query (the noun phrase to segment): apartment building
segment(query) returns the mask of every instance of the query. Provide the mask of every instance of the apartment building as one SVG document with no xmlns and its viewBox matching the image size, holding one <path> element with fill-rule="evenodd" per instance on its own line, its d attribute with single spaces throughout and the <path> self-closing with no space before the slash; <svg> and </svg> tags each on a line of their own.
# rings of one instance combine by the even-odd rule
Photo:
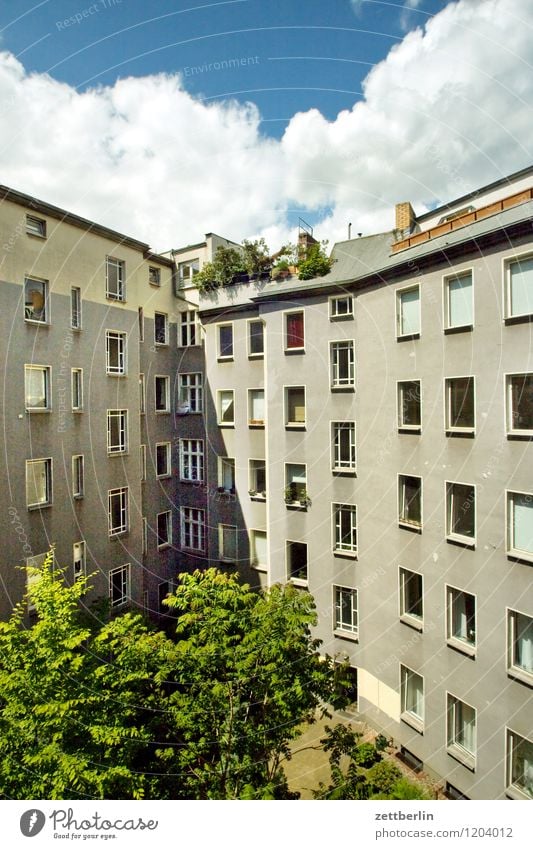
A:
<svg viewBox="0 0 533 849">
<path fill-rule="evenodd" d="M 15 566 L 40 560 L 52 542 L 69 578 L 93 571 L 91 599 L 104 595 L 117 610 L 130 605 L 164 616 L 162 602 L 178 572 L 211 565 L 238 570 L 256 587 L 289 581 L 315 596 L 323 651 L 350 660 L 354 705 L 377 728 L 394 738 L 406 760 L 443 778 L 450 798 L 533 798 L 533 597 L 531 575 L 533 560 L 533 376 L 531 322 L 533 311 L 533 167 L 417 217 L 408 203 L 398 204 L 394 230 L 335 244 L 331 273 L 317 280 L 249 281 L 199 295 L 193 277 L 220 245 L 238 246 L 210 232 L 201 243 L 157 256 L 143 243 L 4 187 L 0 188 L 2 250 L 0 340 L 5 367 L 1 410 L 4 449 L 0 462 L 6 506 L 0 517 L 4 554 L 0 615 L 5 618 L 25 589 L 25 574 Z"/>
</svg>

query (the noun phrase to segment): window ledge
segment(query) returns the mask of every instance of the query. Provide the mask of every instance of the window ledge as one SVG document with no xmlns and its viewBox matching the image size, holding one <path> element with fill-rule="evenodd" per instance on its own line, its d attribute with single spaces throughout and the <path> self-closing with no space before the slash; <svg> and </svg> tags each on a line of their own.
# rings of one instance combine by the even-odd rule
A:
<svg viewBox="0 0 533 849">
<path fill-rule="evenodd" d="M 400 716 L 401 721 L 408 725 L 412 728 L 419 733 L 423 735 L 424 731 L 424 722 L 423 720 L 408 712 L 403 712 Z"/>
<path fill-rule="evenodd" d="M 307 589 L 308 587 L 308 581 L 307 579 L 303 579 L 295 578 L 291 577 L 290 579 L 289 577 L 289 583 L 290 583 L 296 587 L 300 588 L 304 588 Z"/>
<path fill-rule="evenodd" d="M 447 754 L 456 760 L 473 772 L 475 772 L 476 764 L 476 756 L 468 752 L 460 746 L 456 744 L 447 746 Z"/>
<path fill-rule="evenodd" d="M 473 330 L 473 325 L 469 324 L 469 325 L 456 326 L 448 327 L 444 328 L 444 335 L 451 335 L 464 332 L 468 332 Z"/>
<path fill-rule="evenodd" d="M 46 240 L 47 238 L 46 234 L 42 234 L 34 232 L 31 232 L 26 230 L 25 233 L 28 237 L 37 239 L 42 240 Z"/>
<path fill-rule="evenodd" d="M 260 573 L 267 573 L 269 568 L 265 565 L 261 564 L 257 564 L 255 565 L 251 565 L 251 568 L 255 571 L 259 572 Z"/>
<path fill-rule="evenodd" d="M 446 540 L 448 543 L 470 549 L 475 551 L 476 545 L 475 541 L 467 537 L 457 535 L 447 534 Z"/>
<path fill-rule="evenodd" d="M 398 526 L 403 529 L 407 530 L 413 533 L 420 534 L 422 533 L 422 525 L 409 522 L 399 519 L 398 522 Z"/>
<path fill-rule="evenodd" d="M 287 355 L 292 355 L 305 354 L 305 348 L 303 347 L 298 348 L 294 347 L 296 348 L 285 348 L 283 352 Z"/>
<path fill-rule="evenodd" d="M 333 555 L 336 557 L 342 557 L 354 560 L 358 560 L 358 555 L 357 551 L 344 550 L 338 549 L 333 549 Z"/>
<path fill-rule="evenodd" d="M 127 373 L 125 372 L 112 372 L 106 371 L 106 376 L 114 378 L 118 378 L 127 377 Z"/>
<path fill-rule="evenodd" d="M 526 314 L 505 317 L 504 322 L 505 326 L 510 326 L 521 323 L 528 323 L 533 322 L 533 314 L 526 313 Z"/>
<path fill-rule="evenodd" d="M 445 430 L 446 437 L 453 437 L 473 438 L 475 435 L 475 428 L 449 428 Z"/>
<path fill-rule="evenodd" d="M 507 668 L 508 676 L 513 679 L 525 684 L 528 686 L 533 687 L 533 673 L 528 673 L 528 672 L 517 667 L 512 666 Z"/>
<path fill-rule="evenodd" d="M 420 620 L 407 614 L 401 614 L 400 617 L 400 622 L 410 627 L 419 632 L 423 632 L 423 621 Z"/>
<path fill-rule="evenodd" d="M 36 414 L 50 413 L 52 412 L 52 408 L 26 408 L 26 413 Z"/>
<path fill-rule="evenodd" d="M 355 393 L 355 384 L 348 384 L 344 385 L 331 385 L 330 388 L 332 393 Z"/>
<path fill-rule="evenodd" d="M 356 468 L 335 468 L 335 467 L 331 470 L 333 475 L 338 476 L 350 476 L 355 477 L 357 476 L 357 472 Z"/>
<path fill-rule="evenodd" d="M 161 348 L 167 348 L 169 347 L 169 343 L 167 342 L 154 342 L 154 347 L 158 349 Z"/>
<path fill-rule="evenodd" d="M 465 655 L 475 659 L 476 653 L 476 645 L 471 645 L 464 641 L 458 638 L 451 637 L 447 639 L 447 645 L 451 648 Z"/>
<path fill-rule="evenodd" d="M 330 315 L 330 321 L 343 321 L 354 320 L 354 315 L 352 312 L 351 314 L 335 315 Z"/>
<path fill-rule="evenodd" d="M 250 498 L 253 501 L 262 503 L 266 503 L 266 497 L 261 496 L 257 495 L 251 495 Z"/>
<path fill-rule="evenodd" d="M 112 540 L 120 538 L 125 536 L 129 534 L 129 529 L 114 532 L 110 532 L 108 535 L 109 539 Z"/>
<path fill-rule="evenodd" d="M 217 358 L 217 362 L 221 363 L 226 362 L 233 362 L 235 357 L 231 356 L 220 356 L 218 357 Z"/>
<path fill-rule="evenodd" d="M 297 501 L 292 502 L 285 502 L 286 508 L 289 510 L 307 512 L 308 506 Z"/>
<path fill-rule="evenodd" d="M 263 420 L 263 422 L 255 421 L 248 421 L 248 427 L 251 429 L 265 429 L 265 424 Z"/>
<path fill-rule="evenodd" d="M 171 548 L 171 543 L 168 542 L 157 546 L 158 551 L 162 551 Z"/>
<path fill-rule="evenodd" d="M 48 503 L 37 504 L 27 505 L 28 512 L 29 511 L 34 511 L 51 507 L 52 506 L 52 502 L 46 502 Z"/>
<path fill-rule="evenodd" d="M 166 480 L 171 478 L 172 477 L 171 473 L 167 473 L 169 474 L 157 475 L 156 476 L 156 480 Z"/>
<path fill-rule="evenodd" d="M 530 564 L 533 563 L 533 553 L 522 552 L 518 550 L 511 549 L 507 551 L 507 555 L 508 559 L 517 562 L 521 562 Z"/>
<path fill-rule="evenodd" d="M 36 326 L 45 327 L 49 327 L 51 322 L 47 321 L 43 321 L 26 317 L 25 318 L 24 320 L 26 324 Z"/>
<path fill-rule="evenodd" d="M 83 329 L 82 327 L 73 327 L 71 324 L 70 330 L 71 328 L 72 332 L 79 333 L 81 333 Z"/>
<path fill-rule="evenodd" d="M 248 353 L 248 359 L 251 360 L 264 359 L 264 352 L 260 353 Z"/>
<path fill-rule="evenodd" d="M 415 333 L 402 335 L 398 335 L 396 338 L 397 342 L 403 342 L 407 341 L 416 340 L 420 338 L 420 331 Z"/>
<path fill-rule="evenodd" d="M 126 449 L 118 451 L 109 451 L 108 449 L 107 453 L 108 457 L 113 457 L 118 456 L 123 457 L 129 454 L 129 451 Z"/>
<path fill-rule="evenodd" d="M 412 434 L 419 435 L 421 432 L 421 426 L 410 426 L 402 425 L 398 427 L 398 432 L 402 434 Z"/>
<path fill-rule="evenodd" d="M 510 799 L 517 800 L 526 800 L 531 801 L 531 796 L 527 793 L 523 791 L 515 785 L 511 785 L 505 788 L 505 793 Z"/>
<path fill-rule="evenodd" d="M 235 423 L 233 422 L 218 422 L 218 425 L 220 428 L 233 429 L 235 428 Z"/>
<path fill-rule="evenodd" d="M 292 431 L 305 431 L 306 429 L 306 423 L 299 423 L 287 422 L 285 425 L 285 430 Z"/>
<path fill-rule="evenodd" d="M 333 634 L 337 637 L 342 639 L 346 639 L 350 640 L 354 642 L 358 642 L 359 640 L 358 636 L 358 632 L 347 631 L 340 629 L 334 629 Z"/>
<path fill-rule="evenodd" d="M 516 440 L 529 441 L 533 439 L 533 430 L 524 430 L 522 431 L 519 430 L 507 432 L 507 440 Z"/>
</svg>

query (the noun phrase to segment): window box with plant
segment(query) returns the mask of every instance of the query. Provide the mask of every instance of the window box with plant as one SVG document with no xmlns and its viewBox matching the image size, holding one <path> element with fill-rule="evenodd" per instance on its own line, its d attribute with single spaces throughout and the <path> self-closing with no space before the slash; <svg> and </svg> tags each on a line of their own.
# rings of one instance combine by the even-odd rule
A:
<svg viewBox="0 0 533 849">
<path fill-rule="evenodd" d="M 285 503 L 289 506 L 293 506 L 307 509 L 312 503 L 310 496 L 305 488 L 300 488 L 298 484 L 292 483 L 285 487 L 284 494 Z"/>
</svg>

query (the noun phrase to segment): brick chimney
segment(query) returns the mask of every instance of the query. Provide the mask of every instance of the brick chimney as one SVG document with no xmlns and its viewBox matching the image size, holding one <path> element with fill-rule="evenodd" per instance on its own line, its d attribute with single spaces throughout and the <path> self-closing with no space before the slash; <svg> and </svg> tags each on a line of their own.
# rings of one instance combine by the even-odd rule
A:
<svg viewBox="0 0 533 849">
<path fill-rule="evenodd" d="M 411 232 L 416 222 L 416 216 L 410 202 L 397 203 L 395 208 L 396 214 L 396 229 L 402 232 L 406 231 Z"/>
<path fill-rule="evenodd" d="M 300 261 L 307 259 L 308 250 L 310 246 L 317 243 L 317 239 L 316 239 L 308 232 L 304 230 L 300 230 L 298 237 L 298 256 Z"/>
</svg>

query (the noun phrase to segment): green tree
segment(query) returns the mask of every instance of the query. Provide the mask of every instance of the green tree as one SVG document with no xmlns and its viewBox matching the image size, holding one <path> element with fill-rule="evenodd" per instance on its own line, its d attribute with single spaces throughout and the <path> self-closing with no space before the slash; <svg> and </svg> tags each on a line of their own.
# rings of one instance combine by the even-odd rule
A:
<svg viewBox="0 0 533 849">
<path fill-rule="evenodd" d="M 202 292 L 211 290 L 230 284 L 235 276 L 246 271 L 245 263 L 242 253 L 237 249 L 223 246 L 219 246 L 216 251 L 212 262 L 206 262 L 203 266 L 199 273 L 194 276 L 193 280 L 196 287 Z"/>
<path fill-rule="evenodd" d="M 327 242 L 317 243 L 308 246 L 306 258 L 299 262 L 298 277 L 301 280 L 306 280 L 326 275 L 331 270 L 333 262 L 331 258 L 327 256 L 325 249 Z"/>
<path fill-rule="evenodd" d="M 271 265 L 271 260 L 268 245 L 263 237 L 258 240 L 250 241 L 245 239 L 242 243 L 243 251 L 243 259 L 246 272 L 250 275 L 257 275 L 269 269 Z"/>
</svg>

